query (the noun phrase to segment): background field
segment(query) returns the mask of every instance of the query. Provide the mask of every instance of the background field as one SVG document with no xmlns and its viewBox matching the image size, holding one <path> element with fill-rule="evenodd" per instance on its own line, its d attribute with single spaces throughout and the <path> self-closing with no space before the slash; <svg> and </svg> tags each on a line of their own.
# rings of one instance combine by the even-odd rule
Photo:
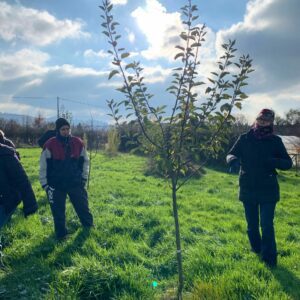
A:
<svg viewBox="0 0 300 300">
<path fill-rule="evenodd" d="M 67 212 L 67 224 L 71 234 L 69 239 L 61 243 L 56 242 L 53 233 L 53 221 L 45 195 L 38 182 L 38 171 L 39 149 L 21 149 L 22 161 L 33 185 L 39 204 L 39 213 L 24 220 L 20 206 L 9 225 L 1 231 L 2 253 L 2 267 L 0 271 L 0 299 L 162 299 L 172 299 L 177 284 L 174 232 L 171 204 L 170 191 L 165 180 L 144 175 L 145 158 L 126 154 L 110 157 L 98 152 L 93 161 L 89 192 L 91 209 L 95 219 L 95 228 L 89 232 L 82 229 L 72 207 L 68 203 Z M 277 207 L 275 223 L 279 255 L 279 266 L 275 269 L 268 269 L 257 256 L 249 251 L 242 205 L 237 199 L 237 176 L 206 168 L 206 174 L 203 178 L 191 180 L 179 193 L 179 211 L 184 252 L 183 257 L 185 280 L 185 299 L 300 299 L 300 179 L 293 171 L 279 174 L 281 188 L 281 200 Z M 158 287 L 152 287 L 153 280 L 158 283 Z"/>
</svg>

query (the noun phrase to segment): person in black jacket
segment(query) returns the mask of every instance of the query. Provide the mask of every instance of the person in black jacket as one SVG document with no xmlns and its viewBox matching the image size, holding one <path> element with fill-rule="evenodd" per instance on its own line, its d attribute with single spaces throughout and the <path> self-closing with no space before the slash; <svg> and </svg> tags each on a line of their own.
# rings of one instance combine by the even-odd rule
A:
<svg viewBox="0 0 300 300">
<path fill-rule="evenodd" d="M 16 146 L 15 145 L 11 140 L 4 136 L 6 135 L 4 133 L 1 129 L 0 132 L 0 144 L 3 144 L 10 147 L 14 148 L 16 150 Z M 16 156 L 17 154 L 17 156 L 20 161 L 20 155 L 18 151 L 16 151 Z"/>
<path fill-rule="evenodd" d="M 15 149 L 16 148 L 14 144 L 10 139 L 6 138 L 4 133 L 1 129 L 0 131 L 0 144 L 3 144 L 7 146 L 11 147 Z"/>
<path fill-rule="evenodd" d="M 276 169 L 287 170 L 292 167 L 292 161 L 286 150 L 281 138 L 273 134 L 274 111 L 267 109 L 263 109 L 258 115 L 254 124 L 249 132 L 241 135 L 227 155 L 227 162 L 232 165 L 239 161 L 241 165 L 240 169 L 239 182 L 240 189 L 239 194 L 239 199 L 243 202 L 247 224 L 247 231 L 250 244 L 253 252 L 260 254 L 262 259 L 268 266 L 272 267 L 277 265 L 277 253 L 273 221 L 274 219 L 275 207 L 280 198 L 279 188 Z M 262 233 L 260 235 L 259 224 L 260 223 Z"/>
<path fill-rule="evenodd" d="M 20 202 L 23 201 L 23 210 L 25 217 L 36 212 L 38 207 L 35 196 L 32 189 L 31 185 L 25 172 L 18 158 L 14 149 L 3 144 L 0 144 L 0 228 L 7 223 L 10 217 L 13 213 Z"/>
<path fill-rule="evenodd" d="M 38 140 L 38 145 L 42 148 L 43 148 L 45 144 L 50 138 L 55 137 L 57 132 L 55 131 L 57 130 L 47 130 Z"/>
</svg>

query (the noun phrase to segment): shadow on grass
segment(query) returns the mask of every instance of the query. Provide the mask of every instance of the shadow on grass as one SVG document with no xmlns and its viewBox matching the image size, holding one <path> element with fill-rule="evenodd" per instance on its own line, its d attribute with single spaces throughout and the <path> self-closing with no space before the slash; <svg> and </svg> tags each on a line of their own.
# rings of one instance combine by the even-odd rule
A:
<svg viewBox="0 0 300 300">
<path fill-rule="evenodd" d="M 224 164 L 208 164 L 204 166 L 205 168 L 215 171 L 222 173 L 225 173 L 230 174 L 229 171 L 229 166 Z M 234 173 L 234 174 L 238 175 L 238 173 Z"/>
<path fill-rule="evenodd" d="M 300 176 L 297 176 L 293 175 L 295 176 L 288 174 L 290 175 L 285 175 L 281 173 L 278 175 L 278 179 L 282 182 L 285 182 L 289 184 L 296 185 L 298 185 L 300 181 Z"/>
<path fill-rule="evenodd" d="M 271 271 L 273 275 L 280 284 L 285 293 L 293 299 L 300 299 L 300 280 L 299 278 L 295 276 L 296 275 L 286 268 L 281 266 L 276 267 L 278 268 L 272 269 L 271 270 Z"/>
<path fill-rule="evenodd" d="M 90 233 L 90 229 L 81 228 L 77 234 L 73 241 L 69 239 L 62 242 L 58 242 L 53 235 L 46 238 L 38 245 L 30 250 L 27 254 L 15 259 L 7 257 L 6 261 L 0 271 L 0 276 L 1 280 L 0 285 L 0 299 L 4 298 L 5 299 L 17 299 L 19 295 L 24 295 L 24 291 L 32 289 L 36 291 L 40 291 L 40 296 L 47 293 L 50 283 L 56 280 L 56 273 L 72 263 L 72 254 L 76 251 L 80 251 L 85 241 L 88 237 Z"/>
</svg>

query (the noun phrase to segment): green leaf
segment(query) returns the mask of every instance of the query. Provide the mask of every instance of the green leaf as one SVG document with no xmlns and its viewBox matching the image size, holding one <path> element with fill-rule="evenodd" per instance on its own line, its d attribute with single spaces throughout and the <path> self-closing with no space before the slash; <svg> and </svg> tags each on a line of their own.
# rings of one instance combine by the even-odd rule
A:
<svg viewBox="0 0 300 300">
<path fill-rule="evenodd" d="M 230 95 L 225 93 L 226 94 L 222 94 L 222 99 L 229 99 L 232 97 Z"/>
<path fill-rule="evenodd" d="M 227 75 L 231 73 L 228 72 L 222 72 L 220 76 L 220 78 L 222 78 Z"/>
<path fill-rule="evenodd" d="M 179 53 L 175 55 L 174 60 L 175 60 L 180 57 L 183 57 L 184 55 L 184 53 Z"/>
<path fill-rule="evenodd" d="M 196 82 L 192 85 L 195 86 L 199 86 L 205 84 L 205 82 Z"/>
<path fill-rule="evenodd" d="M 201 43 L 195 43 L 191 44 L 192 49 L 194 47 L 200 47 L 201 45 Z"/>
<path fill-rule="evenodd" d="M 230 111 L 231 107 L 232 106 L 228 103 L 223 104 L 220 108 L 220 110 L 221 112 L 226 111 Z"/>
<path fill-rule="evenodd" d="M 112 70 L 109 75 L 108 78 L 109 79 L 111 79 L 114 75 L 119 74 L 119 71 L 117 70 Z"/>
<path fill-rule="evenodd" d="M 238 109 L 242 109 L 242 105 L 241 102 L 236 102 L 235 105 Z"/>
<path fill-rule="evenodd" d="M 111 6 L 110 4 L 107 8 L 107 11 L 110 12 L 113 7 L 112 3 Z"/>
<path fill-rule="evenodd" d="M 242 94 L 241 92 L 240 97 L 241 99 L 245 99 L 249 97 L 245 94 L 243 92 Z"/>
<path fill-rule="evenodd" d="M 122 60 L 123 59 L 129 56 L 131 54 L 129 53 L 125 52 L 127 53 L 123 53 L 121 56 Z"/>
<path fill-rule="evenodd" d="M 180 36 L 182 39 L 186 41 L 188 37 L 186 34 L 186 32 L 185 34 L 184 32 L 180 34 Z"/>
<path fill-rule="evenodd" d="M 133 63 L 129 63 L 131 64 L 127 64 L 125 68 L 126 70 L 132 68 L 136 67 L 135 66 L 135 64 Z"/>
<path fill-rule="evenodd" d="M 211 87 L 207 87 L 206 91 L 205 92 L 206 94 L 211 92 L 212 90 L 212 88 Z"/>
<path fill-rule="evenodd" d="M 178 45 L 174 47 L 177 48 L 183 51 L 185 50 L 185 48 L 181 46 Z"/>
</svg>

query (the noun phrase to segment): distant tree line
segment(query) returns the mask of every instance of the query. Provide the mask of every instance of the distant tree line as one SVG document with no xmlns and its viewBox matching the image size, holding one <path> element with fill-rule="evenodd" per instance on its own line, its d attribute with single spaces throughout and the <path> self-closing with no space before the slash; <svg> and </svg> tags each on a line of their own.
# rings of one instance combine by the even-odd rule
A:
<svg viewBox="0 0 300 300">
<path fill-rule="evenodd" d="M 300 109 L 291 109 L 286 113 L 284 118 L 282 118 L 278 116 L 275 118 L 275 130 L 279 135 L 296 136 L 300 137 Z"/>
<path fill-rule="evenodd" d="M 23 123 L 16 122 L 15 120 L 8 120 L 0 118 L 0 129 L 4 131 L 6 137 L 10 139 L 15 143 L 17 147 L 26 147 L 30 146 L 34 147 L 38 146 L 37 140 L 48 130 L 55 128 L 55 122 L 46 122 L 44 118 L 39 115 L 35 118 L 33 122 L 28 119 L 24 119 Z M 91 125 L 80 123 L 72 126 L 72 134 L 79 137 L 83 139 L 87 145 L 88 149 L 100 149 L 105 147 L 103 146 L 107 143 L 108 133 L 107 135 L 108 128 L 95 128 Z"/>
<path fill-rule="evenodd" d="M 121 123 L 117 133 L 117 136 L 111 132 L 115 129 L 109 127 L 105 128 L 96 128 L 92 125 L 80 123 L 72 126 L 72 134 L 80 137 L 86 142 L 88 149 L 96 150 L 97 149 L 105 149 L 105 145 L 110 145 L 110 148 L 115 149 L 121 152 L 128 152 L 133 151 L 139 154 L 145 154 L 141 146 L 142 133 L 136 121 L 132 120 L 133 121 Z M 13 120 L 0 119 L 0 129 L 4 131 L 6 136 L 12 140 L 18 147 L 37 146 L 37 141 L 42 134 L 48 130 L 56 127 L 53 122 L 46 122 L 42 116 L 38 115 L 33 122 L 26 118 L 22 124 Z M 251 126 L 243 115 L 237 115 L 234 123 L 229 126 L 225 127 L 223 133 L 226 138 L 224 144 L 213 152 L 209 160 L 212 163 L 219 163 L 223 162 L 223 157 L 240 134 L 248 130 Z M 275 118 L 275 133 L 281 135 L 292 135 L 300 137 L 300 109 L 290 109 L 283 118 L 278 116 Z M 207 130 L 200 130 L 197 134 L 199 141 L 203 140 L 211 133 Z M 205 157 L 205 153 L 198 153 L 200 157 Z"/>
</svg>

